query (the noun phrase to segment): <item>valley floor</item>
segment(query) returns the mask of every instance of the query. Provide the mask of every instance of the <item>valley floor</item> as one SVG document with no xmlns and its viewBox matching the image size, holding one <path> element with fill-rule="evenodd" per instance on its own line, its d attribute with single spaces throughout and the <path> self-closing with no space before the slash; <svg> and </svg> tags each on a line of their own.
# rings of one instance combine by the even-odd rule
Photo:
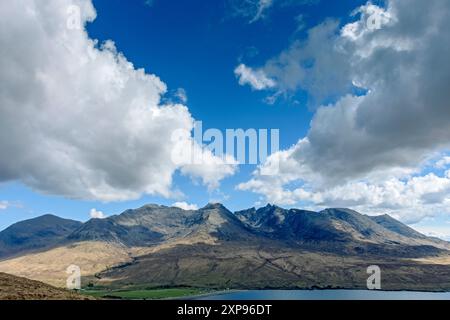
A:
<svg viewBox="0 0 450 320">
<path fill-rule="evenodd" d="M 206 289 L 190 288 L 169 288 L 165 289 L 152 289 L 130 290 L 83 290 L 82 293 L 84 295 L 91 296 L 96 298 L 113 299 L 138 300 L 142 300 L 165 299 L 171 299 L 198 296 L 215 293 L 211 291 Z"/>
</svg>

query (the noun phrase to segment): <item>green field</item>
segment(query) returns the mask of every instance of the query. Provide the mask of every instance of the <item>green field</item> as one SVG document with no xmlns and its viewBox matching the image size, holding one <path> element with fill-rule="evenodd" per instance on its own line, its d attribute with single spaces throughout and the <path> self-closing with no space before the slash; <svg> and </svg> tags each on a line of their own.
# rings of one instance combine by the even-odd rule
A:
<svg viewBox="0 0 450 320">
<path fill-rule="evenodd" d="M 208 292 L 202 289 L 190 288 L 172 288 L 170 289 L 160 289 L 138 290 L 85 290 L 80 293 L 98 298 L 111 298 L 135 300 L 140 299 L 163 299 L 184 297 L 189 296 L 194 296 Z"/>
</svg>

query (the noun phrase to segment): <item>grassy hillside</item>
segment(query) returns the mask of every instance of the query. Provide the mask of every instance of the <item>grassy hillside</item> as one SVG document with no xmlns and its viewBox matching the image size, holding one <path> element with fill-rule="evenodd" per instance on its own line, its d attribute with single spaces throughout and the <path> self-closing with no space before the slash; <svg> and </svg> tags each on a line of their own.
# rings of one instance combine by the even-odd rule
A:
<svg viewBox="0 0 450 320">
<path fill-rule="evenodd" d="M 54 287 L 44 283 L 3 273 L 0 273 L 0 300 L 80 300 L 93 299 L 86 296 L 81 295 L 77 293 Z"/>
</svg>

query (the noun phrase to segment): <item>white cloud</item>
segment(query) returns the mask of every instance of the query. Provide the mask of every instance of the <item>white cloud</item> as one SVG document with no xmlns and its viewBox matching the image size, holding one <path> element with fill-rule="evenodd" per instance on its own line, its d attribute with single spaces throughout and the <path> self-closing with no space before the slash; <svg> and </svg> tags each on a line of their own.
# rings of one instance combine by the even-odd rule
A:
<svg viewBox="0 0 450 320">
<path fill-rule="evenodd" d="M 195 180 L 200 179 L 203 185 L 207 185 L 209 191 L 219 188 L 219 181 L 226 177 L 234 174 L 237 170 L 237 162 L 232 156 L 226 155 L 220 158 L 214 155 L 208 150 L 199 151 L 198 145 L 194 145 L 194 153 L 201 153 L 201 164 L 191 163 L 184 164 L 180 171 L 184 175 L 191 176 Z"/>
<path fill-rule="evenodd" d="M 0 201 L 0 210 L 4 210 L 7 209 L 10 205 L 8 201 Z"/>
<path fill-rule="evenodd" d="M 269 8 L 273 6 L 275 0 L 227 0 L 231 6 L 232 10 L 232 14 L 236 16 L 240 16 L 249 19 L 249 24 L 256 22 L 264 17 L 266 12 Z"/>
<path fill-rule="evenodd" d="M 180 129 L 190 132 L 193 126 L 193 120 L 187 108 L 181 104 L 161 103 L 161 99 L 166 91 L 166 86 L 157 76 L 146 73 L 143 69 L 136 69 L 115 47 L 111 40 L 100 46 L 95 40 L 89 38 L 84 26 L 95 19 L 96 13 L 90 0 L 58 0 L 36 1 L 19 0 L 11 3 L 0 2 L 0 45 L 2 52 L 0 59 L 0 148 L 2 152 L 0 159 L 0 181 L 19 180 L 38 191 L 73 198 L 113 201 L 139 198 L 143 194 L 153 194 L 170 197 L 174 194 L 172 190 L 172 177 L 174 172 L 183 168 L 170 160 L 176 143 L 171 140 L 172 132 Z M 218 161 L 214 159 L 206 170 L 187 171 L 190 176 L 218 185 L 220 179 L 235 172 L 231 168 L 223 174 L 211 176 L 210 171 Z M 79 7 L 81 28 L 77 29 L 76 16 L 77 10 L 72 10 L 74 5 Z"/>
<path fill-rule="evenodd" d="M 177 207 L 182 209 L 185 210 L 198 210 L 198 206 L 195 204 L 190 204 L 186 202 L 174 202 L 176 203 L 172 204 L 173 207 Z"/>
<path fill-rule="evenodd" d="M 241 63 L 235 70 L 234 72 L 236 76 L 240 80 L 238 80 L 240 85 L 246 85 L 246 84 L 250 85 L 253 89 L 258 90 L 262 90 L 275 87 L 275 82 L 271 79 L 267 77 L 263 70 L 254 70 L 248 67 Z"/>
<path fill-rule="evenodd" d="M 238 186 L 242 190 L 251 190 L 274 202 L 289 204 L 304 202 L 319 206 L 350 206 L 366 213 L 390 213 L 408 222 L 417 221 L 426 216 L 448 212 L 449 172 L 438 175 L 425 167 L 437 153 L 444 153 L 450 146 L 450 91 L 446 89 L 450 80 L 450 39 L 445 31 L 450 29 L 450 3 L 437 0 L 424 2 L 419 0 L 390 0 L 384 9 L 369 4 L 359 8 L 359 20 L 339 28 L 339 23 L 330 20 L 310 30 L 307 41 L 295 43 L 260 69 L 276 83 L 275 91 L 307 91 L 317 109 L 307 136 L 291 148 L 269 158 L 268 163 L 260 168 L 251 180 Z M 273 176 L 263 176 L 260 170 L 268 166 L 274 157 L 281 157 L 280 174 Z M 368 22 L 374 13 L 381 17 L 376 28 L 368 27 Z M 444 170 L 450 162 L 444 157 L 434 165 Z M 356 97 L 352 92 L 355 85 L 367 92 Z M 322 103 L 331 100 L 337 102 L 326 105 Z"/>
<path fill-rule="evenodd" d="M 279 176 L 262 176 L 258 175 L 249 181 L 238 185 L 238 189 L 255 192 L 265 196 L 265 201 L 282 205 L 293 205 L 299 203 L 318 210 L 328 207 L 349 207 L 367 214 L 377 215 L 387 213 L 407 223 L 416 223 L 425 217 L 440 214 L 450 214 L 450 169 L 441 175 L 434 173 L 396 177 L 392 175 L 381 177 L 372 176 L 367 179 L 355 180 L 333 186 L 314 187 L 311 183 L 306 182 L 296 187 L 287 188 L 288 184 L 301 179 L 292 170 L 285 171 L 286 167 L 282 167 L 283 173 Z"/>
<path fill-rule="evenodd" d="M 175 93 L 175 97 L 179 99 L 182 103 L 187 103 L 188 99 L 187 95 L 186 90 L 182 88 L 178 88 Z"/>
<path fill-rule="evenodd" d="M 448 241 L 450 241 L 450 228 L 447 226 L 425 226 L 413 225 L 413 228 L 425 235 L 442 239 Z"/>
<path fill-rule="evenodd" d="M 256 9 L 256 13 L 254 17 L 250 20 L 250 23 L 256 22 L 257 21 L 263 17 L 265 11 L 273 5 L 273 0 L 260 0 L 257 2 Z"/>
<path fill-rule="evenodd" d="M 339 25 L 338 21 L 326 20 L 325 22 L 307 31 L 308 37 L 306 41 L 294 41 L 289 48 L 282 52 L 277 56 L 267 61 L 262 67 L 252 68 L 244 65 L 248 71 L 244 74 L 252 75 L 253 70 L 255 70 L 266 79 L 270 79 L 270 85 L 259 85 L 260 90 L 269 90 L 276 93 L 275 99 L 282 92 L 284 96 L 295 91 L 303 91 L 308 92 L 309 101 L 308 105 L 317 109 L 317 105 L 352 89 L 352 84 L 349 78 L 350 67 L 348 61 L 349 57 L 340 50 L 337 50 L 336 44 L 329 40 L 335 38 L 336 31 Z M 248 80 L 240 84 L 252 83 Z"/>
<path fill-rule="evenodd" d="M 233 16 L 243 17 L 248 20 L 248 23 L 251 24 L 262 20 L 268 16 L 268 11 L 277 9 L 275 7 L 281 8 L 291 6 L 299 6 L 317 4 L 321 0 L 228 0 L 228 3 L 231 7 Z"/>
<path fill-rule="evenodd" d="M 350 23 L 344 26 L 341 31 L 341 35 L 355 41 L 375 31 L 377 31 L 387 26 L 393 22 L 396 22 L 395 16 L 391 16 L 391 12 L 369 2 L 367 4 L 360 7 L 351 14 L 355 16 L 359 14 L 361 15 L 360 19 L 356 22 Z"/>
<path fill-rule="evenodd" d="M 450 163 L 450 156 L 447 156 L 443 157 L 438 161 L 436 163 L 435 167 L 439 169 L 443 169 L 447 167 Z"/>
<path fill-rule="evenodd" d="M 90 210 L 90 218 L 97 219 L 104 219 L 108 217 L 101 211 L 99 211 L 94 208 Z"/>
</svg>

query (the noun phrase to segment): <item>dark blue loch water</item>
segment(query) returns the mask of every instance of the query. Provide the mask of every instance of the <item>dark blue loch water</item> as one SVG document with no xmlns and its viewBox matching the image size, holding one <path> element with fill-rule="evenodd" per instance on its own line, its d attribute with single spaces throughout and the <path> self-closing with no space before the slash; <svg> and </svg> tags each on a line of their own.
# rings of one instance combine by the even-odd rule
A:
<svg viewBox="0 0 450 320">
<path fill-rule="evenodd" d="M 357 290 L 252 290 L 248 291 L 240 291 L 218 294 L 214 294 L 196 298 L 199 300 L 450 300 L 450 292 L 437 293 L 408 291 L 391 291 Z"/>
</svg>

